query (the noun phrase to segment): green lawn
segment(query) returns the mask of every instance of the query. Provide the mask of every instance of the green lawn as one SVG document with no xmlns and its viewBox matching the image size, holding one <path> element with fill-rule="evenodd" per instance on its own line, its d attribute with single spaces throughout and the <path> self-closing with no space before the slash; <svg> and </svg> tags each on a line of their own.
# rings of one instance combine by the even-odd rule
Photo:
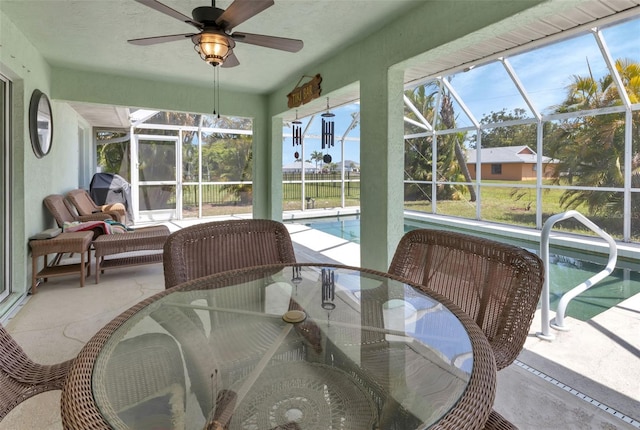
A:
<svg viewBox="0 0 640 430">
<path fill-rule="evenodd" d="M 536 192 L 534 188 L 518 188 L 513 185 L 533 185 L 536 181 L 523 181 L 516 184 L 486 181 L 487 186 L 481 187 L 480 199 L 481 205 L 480 219 L 487 221 L 536 228 Z M 309 201 L 309 208 L 335 208 L 341 206 L 340 183 L 321 182 L 306 184 L 305 195 L 314 201 Z M 208 202 L 203 205 L 203 216 L 230 214 L 249 213 L 253 210 L 250 201 L 229 201 L 229 194 L 227 191 L 223 198 L 215 194 L 215 198 L 205 194 Z M 437 204 L 437 213 L 471 219 L 476 219 L 477 202 L 470 202 L 466 193 L 461 200 L 439 200 Z M 622 217 L 597 217 L 589 215 L 588 210 L 584 207 L 576 209 L 615 238 L 620 240 L 623 236 L 623 224 Z M 551 216 L 565 211 L 558 202 L 564 190 L 554 189 L 545 189 L 542 193 L 542 217 L 543 223 Z M 303 206 L 300 200 L 301 184 L 283 184 L 283 198 L 282 207 L 284 211 L 301 210 Z M 556 224 L 553 229 L 592 235 L 596 235 L 576 220 L 567 220 Z M 360 206 L 360 190 L 358 181 L 345 185 L 347 194 L 345 201 L 347 207 Z M 426 200 L 405 201 L 405 209 L 432 213 L 431 201 Z M 640 223 L 636 223 L 632 228 L 632 240 L 640 241 Z M 184 209 L 184 217 L 197 216 L 196 204 Z"/>
<path fill-rule="evenodd" d="M 482 187 L 480 196 L 481 206 L 480 218 L 486 221 L 536 228 L 536 190 L 527 188 L 517 188 L 501 182 L 486 181 L 487 183 L 500 186 L 492 186 Z M 466 199 L 458 200 L 446 200 L 437 202 L 437 214 L 462 217 L 476 220 L 476 202 L 469 202 L 467 193 Z M 613 237 L 621 240 L 623 236 L 623 225 L 622 216 L 618 217 L 590 216 L 586 207 L 580 207 L 576 209 L 583 214 Z M 563 190 L 557 189 L 545 189 L 542 193 L 542 218 L 543 224 L 550 216 L 567 211 L 559 203 Z M 555 224 L 554 229 L 596 236 L 597 235 L 577 221 L 571 219 Z M 431 213 L 432 209 L 431 201 L 405 201 L 405 209 Z M 640 232 L 637 225 L 632 233 L 632 237 L 635 241 L 640 239 Z M 516 198 L 514 192 L 515 190 L 520 197 Z M 528 184 L 524 181 L 517 184 Z"/>
</svg>

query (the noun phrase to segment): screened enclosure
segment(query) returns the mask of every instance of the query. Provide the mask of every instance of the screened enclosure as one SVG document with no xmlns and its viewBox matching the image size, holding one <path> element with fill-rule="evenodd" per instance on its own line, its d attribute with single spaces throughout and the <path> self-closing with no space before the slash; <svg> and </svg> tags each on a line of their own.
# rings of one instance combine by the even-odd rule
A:
<svg viewBox="0 0 640 430">
<path fill-rule="evenodd" d="M 233 117 L 216 117 L 209 115 L 138 110 L 132 113 L 133 122 L 130 130 L 98 130 L 97 135 L 97 165 L 99 171 L 119 174 L 132 184 L 132 202 L 135 219 L 140 221 L 194 218 L 252 212 L 252 119 Z"/>
<path fill-rule="evenodd" d="M 578 35 L 526 51 L 492 59 L 453 73 L 412 83 L 405 91 L 405 209 L 530 227 L 541 229 L 545 220 L 552 215 L 571 209 L 580 211 L 613 236 L 627 241 L 640 239 L 640 132 L 640 45 L 636 42 L 640 29 L 640 19 L 636 18 L 602 27 L 595 27 Z M 585 233 L 580 226 L 566 224 L 563 228 Z"/>
</svg>

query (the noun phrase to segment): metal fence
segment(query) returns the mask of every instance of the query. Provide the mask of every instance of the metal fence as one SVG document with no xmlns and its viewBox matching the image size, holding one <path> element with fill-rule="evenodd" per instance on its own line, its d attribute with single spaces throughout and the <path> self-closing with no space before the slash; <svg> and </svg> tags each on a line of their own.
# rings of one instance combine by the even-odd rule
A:
<svg viewBox="0 0 640 430">
<path fill-rule="evenodd" d="M 202 204 L 217 205 L 237 204 L 250 202 L 252 191 L 252 183 L 237 184 L 231 183 L 217 183 L 215 184 L 202 184 Z M 182 194 L 183 206 L 198 206 L 198 185 L 193 185 L 183 185 Z"/>
<path fill-rule="evenodd" d="M 252 183 L 211 183 L 202 185 L 202 205 L 222 205 L 251 203 L 252 197 Z M 305 197 L 316 199 L 341 199 L 342 182 L 339 173 L 329 173 L 327 174 L 306 174 L 304 183 L 305 189 Z M 299 173 L 288 173 L 283 175 L 283 200 L 294 200 L 301 199 L 302 193 L 302 181 Z M 350 171 L 350 175 L 345 174 L 344 192 L 347 199 L 360 199 L 360 176 Z M 182 192 L 183 206 L 198 206 L 198 184 L 193 184 L 183 185 Z"/>
<path fill-rule="evenodd" d="M 304 178 L 305 192 L 305 197 L 310 198 L 341 198 L 342 182 L 340 172 L 331 172 L 329 173 L 306 173 Z M 300 173 L 283 173 L 283 200 L 290 200 L 300 199 L 302 194 L 302 179 Z M 345 179 L 344 188 L 345 198 L 354 199 L 360 199 L 360 174 L 352 172 L 345 172 Z"/>
</svg>

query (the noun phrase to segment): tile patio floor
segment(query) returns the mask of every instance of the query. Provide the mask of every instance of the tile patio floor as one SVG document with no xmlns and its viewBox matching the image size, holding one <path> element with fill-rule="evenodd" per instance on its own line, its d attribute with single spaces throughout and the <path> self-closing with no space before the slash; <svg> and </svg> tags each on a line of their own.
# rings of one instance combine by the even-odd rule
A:
<svg viewBox="0 0 640 430">
<path fill-rule="evenodd" d="M 589 321 L 583 322 L 567 318 L 568 332 L 556 332 L 556 339 L 552 342 L 541 340 L 534 333 L 540 330 L 539 314 L 531 327 L 531 335 L 516 363 L 499 372 L 495 408 L 522 429 L 600 429 L 640 429 L 640 294 L 599 315 Z M 30 297 L 18 312 L 4 325 L 34 360 L 43 363 L 53 363 L 74 357 L 93 334 L 114 317 L 139 301 L 163 289 L 162 265 L 157 264 L 110 271 L 102 276 L 100 284 L 95 285 L 92 277 L 88 279 L 85 288 L 80 289 L 77 277 L 54 278 L 39 287 L 36 295 Z M 356 245 L 311 229 L 300 224 L 288 224 L 299 262 L 336 262 L 359 266 L 359 250 Z M 62 428 L 59 409 L 60 391 L 39 394 L 24 402 L 12 411 L 0 424 L 0 430 L 45 429 L 58 430 Z M 169 228 L 178 229 L 174 223 Z"/>
</svg>

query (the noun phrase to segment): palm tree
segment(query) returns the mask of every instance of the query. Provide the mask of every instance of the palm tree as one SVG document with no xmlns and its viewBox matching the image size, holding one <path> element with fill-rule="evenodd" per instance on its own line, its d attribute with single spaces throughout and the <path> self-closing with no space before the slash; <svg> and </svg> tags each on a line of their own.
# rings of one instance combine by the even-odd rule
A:
<svg viewBox="0 0 640 430">
<path fill-rule="evenodd" d="M 582 115 L 562 121 L 555 129 L 549 143 L 550 155 L 560 160 L 554 180 L 556 184 L 568 183 L 572 185 L 594 187 L 620 187 L 624 186 L 625 122 L 624 114 L 618 113 L 596 115 Z M 562 104 L 556 107 L 556 112 L 562 113 L 617 106 L 622 104 L 612 76 L 608 74 L 597 81 L 591 74 L 587 76 L 573 76 L 571 84 L 567 87 L 567 94 Z M 564 192 L 559 202 L 565 209 L 573 209 L 585 205 L 591 214 L 620 214 L 623 210 L 623 202 L 621 193 L 578 189 L 571 189 Z M 615 64 L 631 102 L 636 104 L 640 99 L 640 63 L 625 59 L 618 59 Z M 632 117 L 634 134 L 632 138 L 632 173 L 635 178 L 640 174 L 640 154 L 637 149 L 640 144 L 640 115 L 634 113 Z M 637 213 L 640 207 L 632 209 Z"/>
<path fill-rule="evenodd" d="M 405 139 L 405 159 L 404 163 L 405 177 L 411 180 L 420 181 L 432 181 L 431 169 L 432 163 L 432 137 L 430 136 L 407 139 Z M 437 86 L 427 84 L 412 90 L 406 91 L 405 94 L 417 110 L 431 123 L 438 89 Z M 430 201 L 432 197 L 430 187 L 424 188 L 417 184 L 410 184 L 405 189 L 405 199 L 410 200 L 418 200 L 425 197 Z M 410 123 L 405 123 L 405 134 L 417 134 L 425 131 L 424 130 Z M 405 107 L 405 116 L 417 120 L 416 115 Z"/>
<path fill-rule="evenodd" d="M 464 134 L 457 133 L 443 136 L 438 139 L 438 149 L 437 166 L 438 180 L 471 182 L 471 176 L 466 164 L 466 156 L 460 143 L 464 138 Z M 432 136 L 427 136 L 406 140 L 405 159 L 405 172 L 412 180 L 432 181 L 431 164 L 432 156 L 431 152 Z M 434 124 L 437 97 L 441 90 L 437 82 L 433 81 L 405 93 L 419 112 L 430 124 Z M 455 127 L 455 115 L 450 95 L 446 92 L 441 95 L 442 100 L 440 108 L 439 127 L 446 129 Z M 451 198 L 464 191 L 464 187 L 446 185 L 438 188 L 438 199 L 444 199 Z M 423 189 L 414 187 L 408 189 L 406 197 L 417 196 L 424 193 Z M 408 124 L 405 131 L 409 134 L 413 133 L 424 132 L 424 130 Z M 471 202 L 476 200 L 475 190 L 471 184 L 468 188 Z M 417 119 L 413 112 L 406 112 L 406 116 L 413 119 Z"/>
<path fill-rule="evenodd" d="M 310 159 L 313 161 L 315 161 L 316 173 L 318 169 L 318 163 L 323 161 L 324 154 L 320 151 L 313 151 L 310 155 Z"/>
<path fill-rule="evenodd" d="M 471 176 L 467 164 L 465 154 L 460 143 L 464 137 L 464 133 L 455 133 L 444 136 L 444 140 L 450 141 L 448 146 L 453 147 L 458 166 L 462 173 L 466 182 L 471 182 Z M 441 121 L 446 130 L 455 128 L 455 116 L 451 96 L 448 91 L 445 91 L 442 96 L 442 100 L 440 112 Z M 476 195 L 474 186 L 470 183 L 467 187 L 470 195 L 470 202 L 476 202 Z"/>
</svg>

